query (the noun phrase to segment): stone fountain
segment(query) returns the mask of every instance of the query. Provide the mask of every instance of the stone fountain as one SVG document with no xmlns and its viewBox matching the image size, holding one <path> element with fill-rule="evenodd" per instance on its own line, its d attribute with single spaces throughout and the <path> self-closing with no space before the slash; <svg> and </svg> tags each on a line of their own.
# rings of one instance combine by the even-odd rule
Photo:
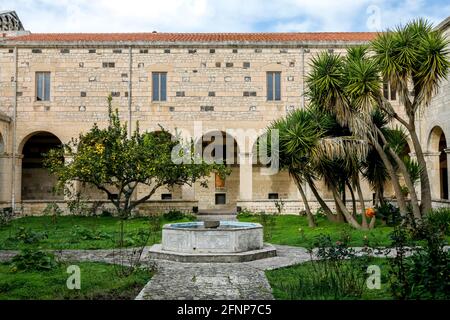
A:
<svg viewBox="0 0 450 320">
<path fill-rule="evenodd" d="M 257 223 L 253 223 L 230 221 L 207 221 L 203 222 L 192 222 L 168 224 L 163 227 L 162 234 L 162 243 L 152 246 L 149 251 L 149 256 L 152 258 L 184 262 L 243 262 L 276 256 L 276 250 L 272 245 L 263 243 L 263 227 Z"/>
</svg>

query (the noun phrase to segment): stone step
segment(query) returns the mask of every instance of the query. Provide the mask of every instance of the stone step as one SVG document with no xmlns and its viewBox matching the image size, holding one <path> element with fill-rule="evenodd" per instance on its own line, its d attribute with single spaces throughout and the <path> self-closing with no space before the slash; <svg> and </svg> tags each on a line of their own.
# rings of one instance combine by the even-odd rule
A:
<svg viewBox="0 0 450 320">
<path fill-rule="evenodd" d="M 228 215 L 197 215 L 197 220 L 202 221 L 210 221 L 214 220 L 227 221 L 237 221 L 236 216 L 237 215 L 232 215 L 226 214 Z"/>
</svg>

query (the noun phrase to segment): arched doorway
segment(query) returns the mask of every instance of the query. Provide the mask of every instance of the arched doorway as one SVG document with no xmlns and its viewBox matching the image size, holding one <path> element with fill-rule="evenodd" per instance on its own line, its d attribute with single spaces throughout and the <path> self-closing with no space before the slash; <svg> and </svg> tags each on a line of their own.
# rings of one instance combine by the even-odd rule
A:
<svg viewBox="0 0 450 320">
<path fill-rule="evenodd" d="M 61 147 L 62 143 L 58 137 L 48 132 L 38 132 L 28 137 L 23 145 L 22 152 L 23 156 L 22 163 L 22 179 L 21 188 L 22 200 L 50 200 L 63 199 L 63 195 L 58 195 L 54 193 L 54 187 L 56 183 L 56 178 L 43 166 L 44 155 L 52 149 Z"/>
<path fill-rule="evenodd" d="M 196 195 L 199 200 L 199 205 L 200 209 L 227 209 L 235 210 L 237 201 L 239 196 L 239 179 L 240 175 L 239 160 L 239 148 L 236 139 L 228 133 L 221 131 L 211 131 L 203 135 L 196 143 L 196 151 L 201 152 L 201 156 L 205 161 L 210 162 L 222 163 L 231 169 L 231 174 L 223 180 L 218 174 L 213 174 L 208 181 L 208 187 L 204 188 L 200 187 L 196 188 Z"/>
<path fill-rule="evenodd" d="M 436 185 L 434 196 L 443 199 L 449 199 L 449 182 L 448 171 L 447 148 L 447 144 L 445 135 L 443 131 L 440 127 L 437 126 L 433 128 L 430 134 L 428 146 L 430 152 L 436 157 L 431 166 L 431 174 L 432 178 L 431 183 Z"/>
</svg>

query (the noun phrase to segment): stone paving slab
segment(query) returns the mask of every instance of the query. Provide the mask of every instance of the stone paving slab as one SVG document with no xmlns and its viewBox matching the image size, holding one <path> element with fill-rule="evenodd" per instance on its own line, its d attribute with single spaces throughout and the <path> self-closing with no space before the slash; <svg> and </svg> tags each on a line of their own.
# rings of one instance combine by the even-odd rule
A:
<svg viewBox="0 0 450 320">
<path fill-rule="evenodd" d="M 136 298 L 136 300 L 227 300 L 273 300 L 271 288 L 263 271 L 251 267 L 242 263 L 188 263 L 167 262 L 159 264 L 157 272 Z"/>
</svg>

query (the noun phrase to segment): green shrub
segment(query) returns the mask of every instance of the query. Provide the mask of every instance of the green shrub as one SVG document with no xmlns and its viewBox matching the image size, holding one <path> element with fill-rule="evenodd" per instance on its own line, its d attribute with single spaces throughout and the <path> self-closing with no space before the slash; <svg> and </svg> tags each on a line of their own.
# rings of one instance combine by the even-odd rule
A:
<svg viewBox="0 0 450 320">
<path fill-rule="evenodd" d="M 74 225 L 71 232 L 72 242 L 77 242 L 81 240 L 104 240 L 112 238 L 112 236 L 106 232 L 98 230 L 86 228 L 87 227 L 76 225 Z"/>
<path fill-rule="evenodd" d="M 183 219 L 185 215 L 184 214 L 183 212 L 176 210 L 171 210 L 169 211 L 163 215 L 164 219 L 168 221 L 173 221 Z"/>
<path fill-rule="evenodd" d="M 398 225 L 398 224 L 401 220 L 400 210 L 396 207 L 390 203 L 387 202 L 377 207 L 376 210 L 377 217 L 380 217 L 383 222 L 387 225 L 389 226 L 393 226 Z"/>
<path fill-rule="evenodd" d="M 450 235 L 450 208 L 439 208 L 441 209 L 436 209 L 431 211 L 426 217 L 426 221 L 427 220 L 429 224 L 433 225 L 444 235 Z"/>
<path fill-rule="evenodd" d="M 45 232 L 37 232 L 32 230 L 31 228 L 19 227 L 17 232 L 12 237 L 8 238 L 9 241 L 20 242 L 27 244 L 35 244 L 40 242 L 40 241 L 48 238 L 48 234 Z"/>
<path fill-rule="evenodd" d="M 432 212 L 420 223 L 415 223 L 413 228 L 408 228 L 406 223 L 399 225 L 394 231 L 392 235 L 392 246 L 396 248 L 396 256 L 390 262 L 390 285 L 393 296 L 398 299 L 450 299 L 450 253 L 443 248 L 447 244 L 444 233 L 448 231 L 443 227 L 444 215 L 439 210 L 435 216 Z M 420 241 L 420 246 L 413 249 L 409 249 L 412 240 Z M 406 254 L 412 251 L 412 255 L 409 258 Z"/>
<path fill-rule="evenodd" d="M 0 227 L 5 226 L 9 224 L 13 217 L 13 212 L 12 207 L 5 207 L 7 208 L 2 208 L 0 211 Z"/>
<path fill-rule="evenodd" d="M 17 255 L 12 258 L 11 265 L 11 269 L 13 272 L 18 271 L 49 271 L 55 269 L 59 264 L 56 260 L 54 255 L 40 250 L 24 249 Z"/>
</svg>

